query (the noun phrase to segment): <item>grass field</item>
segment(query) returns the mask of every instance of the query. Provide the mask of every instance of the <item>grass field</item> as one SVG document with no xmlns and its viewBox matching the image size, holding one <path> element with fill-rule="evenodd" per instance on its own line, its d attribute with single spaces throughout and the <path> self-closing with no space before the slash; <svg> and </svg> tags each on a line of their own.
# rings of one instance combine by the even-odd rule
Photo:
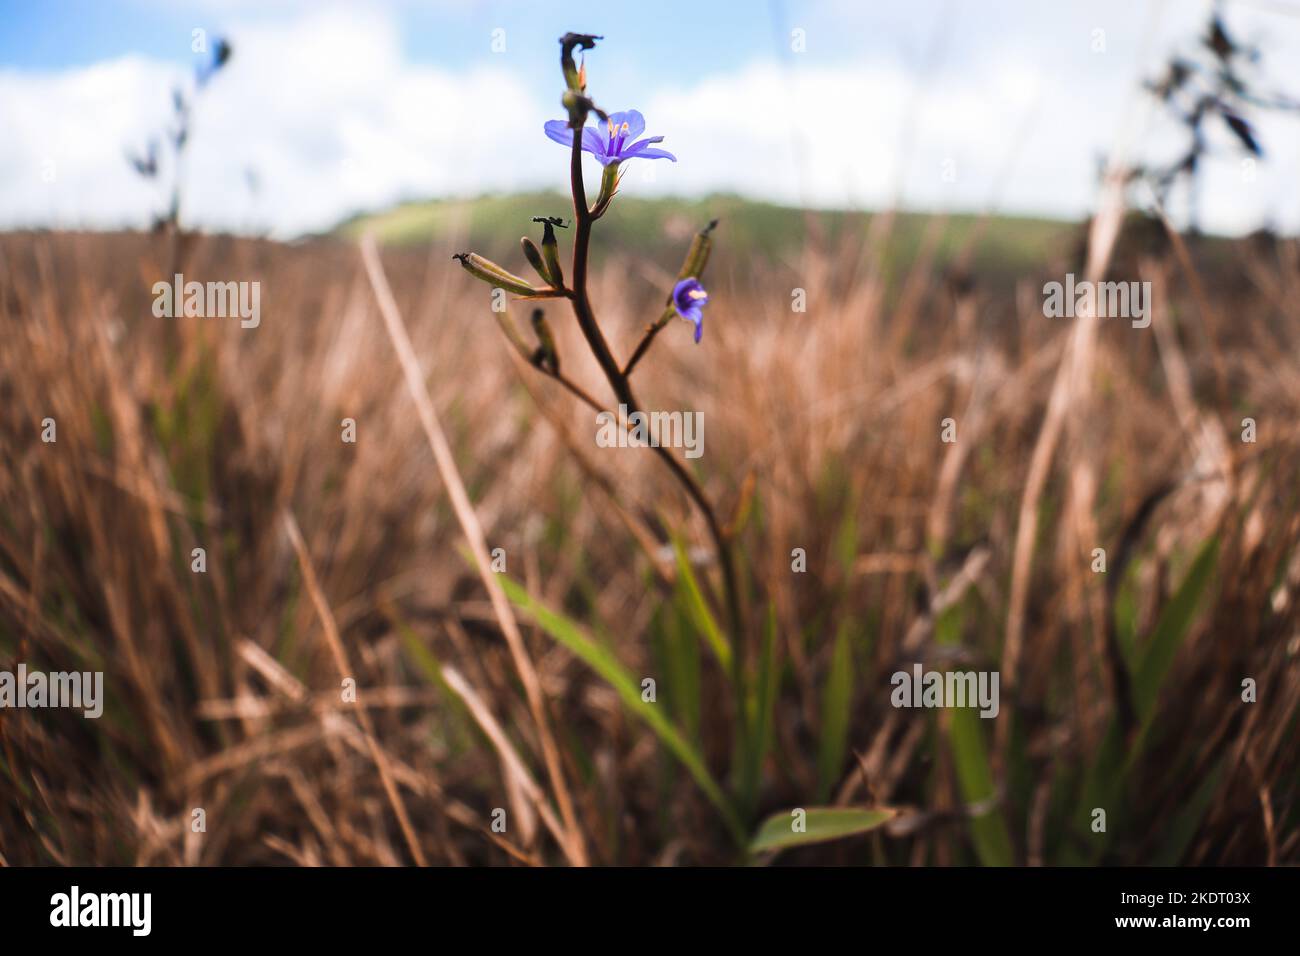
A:
<svg viewBox="0 0 1300 956">
<path fill-rule="evenodd" d="M 622 199 L 602 222 L 589 290 L 613 352 L 625 359 L 662 304 L 693 231 L 720 217 L 706 279 L 712 298 L 701 345 L 672 321 L 636 370 L 648 405 L 703 413 L 706 453 L 685 465 L 726 517 L 744 600 L 744 626 L 729 624 L 707 531 L 669 474 L 645 449 L 598 448 L 594 412 L 516 357 L 495 323 L 488 294 L 451 257 L 474 248 L 523 273 L 518 244 L 533 215 L 568 215 L 568 200 L 541 195 L 403 206 L 298 244 L 197 236 L 184 251 L 185 275 L 261 282 L 262 322 L 153 316 L 151 287 L 177 260 L 166 235 L 22 233 L 0 239 L 0 669 L 103 670 L 107 704 L 98 721 L 61 711 L 0 711 L 0 854 L 8 864 L 731 864 L 1252 864 L 1300 861 L 1300 507 L 1300 248 L 1294 240 L 1170 241 L 1149 222 L 1131 222 L 1108 259 L 1110 275 L 1153 283 L 1152 327 L 1101 319 L 1092 335 L 1043 313 L 1043 282 L 1084 270 L 1084 227 L 1042 221 L 809 213 L 723 197 L 693 202 Z M 481 581 L 353 240 L 369 229 L 384 242 L 383 265 L 460 474 L 522 631 L 515 648 Z M 891 675 L 912 668 L 1000 672 L 1001 712 L 893 707 Z M 566 308 L 545 306 L 568 376 L 613 407 Z M 510 314 L 527 331 L 527 304 Z"/>
</svg>

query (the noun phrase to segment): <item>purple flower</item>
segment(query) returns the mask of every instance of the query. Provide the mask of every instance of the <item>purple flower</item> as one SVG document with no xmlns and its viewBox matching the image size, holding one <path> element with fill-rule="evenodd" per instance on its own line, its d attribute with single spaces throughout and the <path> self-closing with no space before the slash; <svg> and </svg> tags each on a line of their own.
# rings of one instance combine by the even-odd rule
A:
<svg viewBox="0 0 1300 956">
<path fill-rule="evenodd" d="M 583 127 L 581 149 L 594 155 L 604 167 L 634 158 L 668 158 L 676 163 L 676 157 L 664 150 L 651 147 L 665 138 L 661 136 L 635 140 L 645 130 L 645 119 L 639 111 L 630 110 L 611 114 L 607 121 L 599 121 L 596 127 Z M 557 143 L 572 147 L 574 131 L 565 120 L 547 121 L 544 127 L 547 136 Z"/>
<path fill-rule="evenodd" d="M 694 341 L 699 344 L 702 336 L 703 308 L 708 302 L 708 294 L 699 281 L 693 277 L 680 280 L 675 286 L 672 295 L 672 301 L 675 311 L 684 319 L 693 322 L 695 326 Z"/>
</svg>

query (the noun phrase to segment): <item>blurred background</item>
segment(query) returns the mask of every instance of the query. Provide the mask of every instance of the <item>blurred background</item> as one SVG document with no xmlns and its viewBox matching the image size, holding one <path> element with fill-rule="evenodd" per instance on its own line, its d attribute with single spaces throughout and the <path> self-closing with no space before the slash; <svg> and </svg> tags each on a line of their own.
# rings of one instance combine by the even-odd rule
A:
<svg viewBox="0 0 1300 956">
<path fill-rule="evenodd" d="M 686 3 L 1 2 L 0 74 L 0 670 L 103 671 L 105 713 L 0 709 L 0 863 L 166 865 L 1280 864 L 1300 861 L 1300 242 L 1300 5 L 1286 0 Z M 703 342 L 674 320 L 636 367 L 636 388 L 647 408 L 701 412 L 705 453 L 686 467 L 725 524 L 745 620 L 729 621 L 719 560 L 701 513 L 651 454 L 597 446 L 593 411 L 510 348 L 486 289 L 452 259 L 471 249 L 525 275 L 519 236 L 541 237 L 533 216 L 572 217 L 567 154 L 541 132 L 562 111 L 558 37 L 571 30 L 604 36 L 585 57 L 590 94 L 607 110 L 637 108 L 679 161 L 629 162 L 615 203 L 596 225 L 588 290 L 603 334 L 623 362 L 661 311 L 694 234 L 715 218 Z M 915 667 L 1000 674 L 1000 713 L 893 707 L 891 674 Z M 1045 315 L 1044 284 L 1067 278 L 1150 283 L 1151 322 Z M 157 315 L 152 287 L 180 272 L 189 280 L 260 283 L 261 321 Z M 511 607 L 492 604 L 416 409 L 426 393 L 447 440 Z M 569 380 L 611 408 L 615 402 L 564 301 L 540 302 Z M 416 384 L 409 388 L 380 305 L 384 281 L 413 347 Z M 532 302 L 511 304 L 506 327 L 529 337 Z M 557 230 L 568 275 L 573 227 Z"/>
</svg>

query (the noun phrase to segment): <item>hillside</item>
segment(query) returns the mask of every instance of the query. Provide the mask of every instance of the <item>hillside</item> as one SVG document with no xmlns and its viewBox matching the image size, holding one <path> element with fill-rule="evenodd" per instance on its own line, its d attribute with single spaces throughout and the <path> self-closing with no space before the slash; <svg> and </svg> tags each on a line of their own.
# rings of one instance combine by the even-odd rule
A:
<svg viewBox="0 0 1300 956">
<path fill-rule="evenodd" d="M 875 214 L 855 211 L 810 211 L 727 195 L 715 195 L 697 200 L 638 198 L 624 194 L 600 223 L 607 244 L 623 250 L 639 248 L 655 262 L 671 263 L 695 228 L 716 217 L 724 224 L 718 248 L 736 256 L 781 259 L 793 256 L 811 240 L 832 245 L 847 234 L 865 235 Z M 406 246 L 445 240 L 486 254 L 508 256 L 517 251 L 517 237 L 528 231 L 533 215 L 571 215 L 571 201 L 557 192 L 486 196 L 463 200 L 434 200 L 404 203 L 382 212 L 355 215 L 337 226 L 334 233 L 353 239 L 371 229 L 384 244 Z M 1077 225 L 1054 220 L 1011 217 L 991 217 L 975 249 L 972 265 L 978 270 L 1021 275 L 1041 268 L 1049 254 L 1067 252 L 1077 233 Z M 950 215 L 941 220 L 925 213 L 901 213 L 892 230 L 890 254 L 899 261 L 911 261 L 928 228 L 942 227 L 935 251 L 937 265 L 946 265 L 967 243 L 980 218 L 973 215 Z"/>
</svg>

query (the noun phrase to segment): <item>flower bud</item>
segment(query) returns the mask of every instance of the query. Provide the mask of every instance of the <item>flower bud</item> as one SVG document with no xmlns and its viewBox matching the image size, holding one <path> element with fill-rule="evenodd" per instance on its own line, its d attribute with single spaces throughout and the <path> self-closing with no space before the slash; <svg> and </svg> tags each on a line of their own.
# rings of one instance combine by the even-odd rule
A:
<svg viewBox="0 0 1300 956">
<path fill-rule="evenodd" d="M 602 175 L 600 191 L 591 211 L 594 217 L 598 217 L 603 214 L 611 202 L 617 190 L 619 179 L 619 163 L 615 162 L 605 166 Z"/>
<path fill-rule="evenodd" d="M 707 263 L 711 251 L 712 241 L 711 234 L 718 224 L 716 218 L 696 234 L 689 249 L 678 277 L 678 287 L 687 279 L 699 279 Z M 650 327 L 656 332 L 666 326 L 675 315 L 682 315 L 676 304 L 674 293 L 678 290 L 676 285 L 666 298 L 665 309 L 659 318 Z"/>
</svg>

